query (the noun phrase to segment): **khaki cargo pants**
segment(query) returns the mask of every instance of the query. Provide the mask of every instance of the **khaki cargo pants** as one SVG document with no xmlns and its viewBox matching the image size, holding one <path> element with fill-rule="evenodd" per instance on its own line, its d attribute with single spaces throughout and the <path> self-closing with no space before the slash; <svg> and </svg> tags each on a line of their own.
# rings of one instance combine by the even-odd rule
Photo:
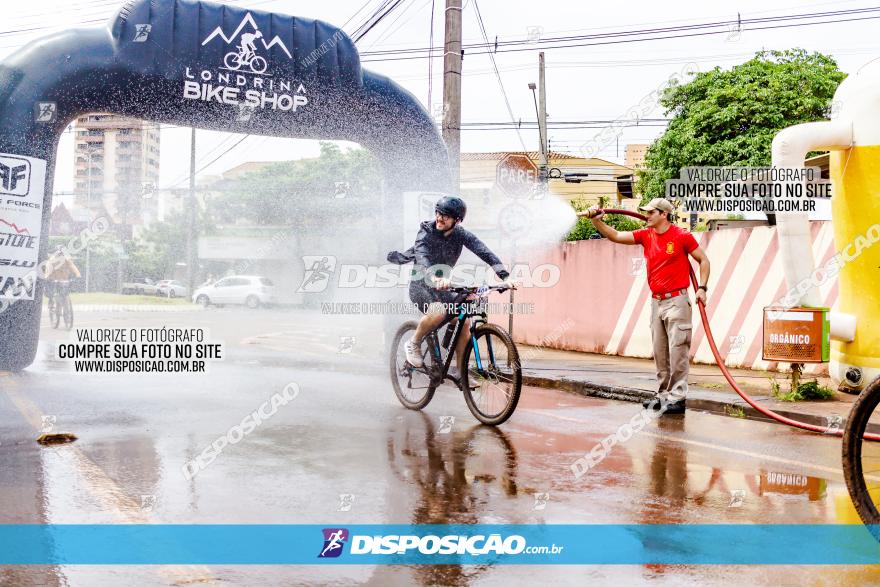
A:
<svg viewBox="0 0 880 587">
<path fill-rule="evenodd" d="M 668 397 L 672 401 L 685 398 L 688 388 L 687 378 L 689 373 L 689 353 L 692 335 L 692 306 L 688 294 L 660 300 L 652 298 L 651 319 L 651 327 L 654 357 L 657 372 L 659 396 Z"/>
</svg>

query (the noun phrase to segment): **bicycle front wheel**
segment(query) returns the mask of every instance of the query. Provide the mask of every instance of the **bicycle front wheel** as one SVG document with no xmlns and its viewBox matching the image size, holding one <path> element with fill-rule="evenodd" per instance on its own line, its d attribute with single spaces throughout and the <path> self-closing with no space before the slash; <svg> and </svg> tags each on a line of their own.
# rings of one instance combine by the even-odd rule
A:
<svg viewBox="0 0 880 587">
<path fill-rule="evenodd" d="M 60 323 L 60 307 L 59 301 L 56 296 L 50 299 L 49 304 L 49 313 L 50 323 L 52 327 L 57 329 Z"/>
<path fill-rule="evenodd" d="M 880 442 L 871 441 L 864 438 L 871 417 L 878 413 L 877 409 L 880 402 L 880 376 L 862 391 L 851 411 L 844 432 L 842 448 L 843 470 L 846 483 L 852 501 L 860 517 L 875 537 L 880 541 L 880 512 L 877 507 L 880 503 Z"/>
<path fill-rule="evenodd" d="M 64 325 L 67 330 L 71 329 L 73 325 L 73 308 L 71 298 L 69 296 L 65 296 L 62 307 L 62 310 Z"/>
<path fill-rule="evenodd" d="M 422 356 L 424 363 L 422 367 L 414 367 L 407 361 L 404 345 L 413 337 L 418 324 L 414 321 L 409 321 L 402 325 L 395 335 L 391 348 L 390 363 L 391 377 L 395 393 L 402 405 L 409 409 L 420 410 L 426 406 L 432 399 L 437 386 L 432 375 L 436 364 L 433 360 L 434 350 L 433 339 L 429 335 L 422 343 Z"/>
<path fill-rule="evenodd" d="M 463 358 L 466 368 L 462 375 L 462 387 L 466 403 L 474 416 L 481 422 L 488 425 L 499 425 L 509 419 L 516 407 L 521 393 L 522 379 L 521 367 L 517 349 L 509 334 L 497 325 L 487 323 L 477 327 L 473 337 L 466 348 Z"/>
</svg>

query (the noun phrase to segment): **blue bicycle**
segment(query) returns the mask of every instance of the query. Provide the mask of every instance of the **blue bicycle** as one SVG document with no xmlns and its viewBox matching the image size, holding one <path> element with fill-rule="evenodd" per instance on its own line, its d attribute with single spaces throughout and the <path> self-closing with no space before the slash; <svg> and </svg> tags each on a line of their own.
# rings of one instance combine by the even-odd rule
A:
<svg viewBox="0 0 880 587">
<path fill-rule="evenodd" d="M 416 330 L 417 321 L 405 322 L 396 333 L 391 348 L 390 365 L 392 382 L 399 401 L 409 409 L 420 410 L 429 404 L 437 387 L 447 379 L 452 382 L 463 392 L 465 401 L 472 414 L 482 423 L 497 426 L 509 419 L 516 407 L 521 393 L 522 379 L 521 366 L 517 348 L 508 332 L 496 324 L 489 323 L 486 310 L 488 294 L 493 291 L 501 293 L 509 289 L 505 284 L 491 287 L 452 287 L 449 291 L 459 294 L 456 301 L 461 310 L 456 314 L 452 314 L 424 337 L 422 347 L 423 366 L 416 368 L 407 361 L 404 346 Z M 463 355 L 464 369 L 459 379 L 450 375 L 449 370 L 459 338 L 463 335 L 464 323 L 469 317 L 471 321 L 468 335 L 470 339 Z M 447 330 L 441 345 L 438 333 L 444 326 Z"/>
</svg>

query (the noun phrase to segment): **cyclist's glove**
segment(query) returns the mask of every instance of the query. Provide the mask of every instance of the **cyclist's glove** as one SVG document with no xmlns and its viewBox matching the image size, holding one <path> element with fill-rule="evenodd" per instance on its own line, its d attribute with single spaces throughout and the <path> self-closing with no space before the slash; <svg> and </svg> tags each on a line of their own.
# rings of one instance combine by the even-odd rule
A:
<svg viewBox="0 0 880 587">
<path fill-rule="evenodd" d="M 404 252 L 394 251 L 389 252 L 387 256 L 387 261 L 396 264 L 401 265 L 413 262 L 415 259 L 415 255 L 412 248 L 411 248 Z"/>
</svg>

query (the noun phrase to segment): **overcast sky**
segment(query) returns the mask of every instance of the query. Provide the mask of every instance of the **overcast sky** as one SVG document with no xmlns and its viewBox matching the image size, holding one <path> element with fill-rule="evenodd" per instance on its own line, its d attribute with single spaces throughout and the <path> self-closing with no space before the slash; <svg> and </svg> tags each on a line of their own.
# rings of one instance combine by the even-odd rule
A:
<svg viewBox="0 0 880 587">
<path fill-rule="evenodd" d="M 833 55 L 843 70 L 850 73 L 880 54 L 880 44 L 876 39 L 880 18 L 830 24 L 749 31 L 645 42 L 573 48 L 545 48 L 548 113 L 550 122 L 617 119 L 691 61 L 703 71 L 718 66 L 725 68 L 745 60 L 761 49 L 805 48 Z M 587 2 L 580 0 L 548 0 L 525 3 L 502 0 L 463 0 L 464 42 L 483 42 L 475 8 L 478 4 L 490 39 L 508 40 L 629 30 L 734 19 L 774 16 L 871 7 L 870 3 L 854 1 L 800 2 L 785 0 L 752 0 L 720 3 L 657 1 Z M 108 0 L 30 0 L 26 2 L 5 2 L 0 34 L 0 59 L 23 45 L 54 30 L 71 26 L 101 26 L 100 20 L 111 16 L 121 3 Z M 428 46 L 432 0 L 403 0 L 400 6 L 357 44 L 360 52 Z M 463 122 L 503 122 L 511 120 L 488 54 L 465 55 L 463 70 Z M 381 4 L 381 0 L 338 0 L 310 3 L 288 0 L 248 0 L 224 3 L 318 19 L 340 26 L 349 34 Z M 515 119 L 535 121 L 535 107 L 528 83 L 537 80 L 538 44 L 525 51 L 500 53 L 494 55 Z M 201 173 L 214 175 L 246 161 L 293 159 L 317 155 L 317 142 L 251 136 Z M 538 147 L 538 131 L 529 129 L 518 134 L 515 130 L 462 130 L 462 151 L 522 150 L 521 139 L 530 151 Z M 428 106 L 428 59 L 364 62 L 364 68 L 390 76 Z M 170 128 L 161 132 L 161 186 L 169 186 L 188 175 L 189 129 Z M 625 144 L 649 142 L 662 132 L 662 127 L 626 128 L 618 141 L 603 147 L 598 156 L 621 163 Z M 579 147 L 594 137 L 601 129 L 552 129 L 548 132 L 552 149 L 577 153 Z M 210 161 L 236 140 L 227 133 L 198 131 L 197 158 L 199 166 Z M 72 136 L 68 132 L 60 143 L 55 192 L 73 189 Z M 432 103 L 442 102 L 442 59 L 434 59 Z M 434 45 L 442 44 L 444 0 L 435 0 Z M 663 117 L 659 106 L 648 117 Z M 880 16 L 877 12 L 860 16 Z"/>
</svg>

